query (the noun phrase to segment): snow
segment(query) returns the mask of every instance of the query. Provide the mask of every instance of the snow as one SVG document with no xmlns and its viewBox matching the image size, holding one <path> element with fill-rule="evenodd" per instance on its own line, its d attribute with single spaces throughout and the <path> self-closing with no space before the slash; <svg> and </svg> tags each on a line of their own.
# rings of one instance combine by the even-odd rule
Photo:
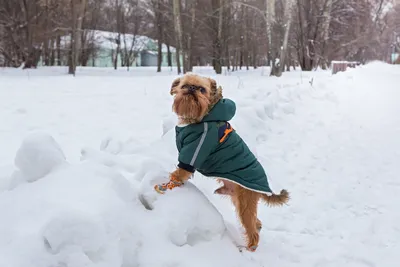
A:
<svg viewBox="0 0 400 267">
<path fill-rule="evenodd" d="M 47 175 L 58 166 L 63 164 L 66 159 L 61 149 L 52 136 L 41 133 L 34 133 L 25 138 L 20 148 L 17 152 L 15 160 L 15 165 L 19 170 L 23 179 L 29 182 L 33 182 Z"/>
<path fill-rule="evenodd" d="M 153 191 L 153 184 L 165 181 L 177 163 L 174 130 L 176 119 L 171 110 L 172 99 L 168 92 L 176 73 L 164 68 L 162 73 L 155 73 L 155 68 L 138 68 L 131 71 L 79 67 L 76 77 L 67 76 L 65 68 L 41 68 L 34 70 L 0 69 L 0 240 L 0 266 L 14 267 L 93 266 L 97 267 L 190 266 L 297 266 L 352 267 L 375 266 L 396 267 L 400 259 L 400 214 L 398 210 L 400 183 L 398 179 L 400 155 L 400 94 L 398 84 L 400 67 L 374 62 L 333 75 L 321 70 L 310 72 L 291 71 L 278 78 L 267 76 L 268 70 L 262 69 L 214 75 L 211 68 L 195 68 L 195 72 L 215 78 L 222 86 L 224 95 L 237 103 L 237 114 L 231 122 L 265 167 L 273 190 L 288 189 L 292 196 L 290 204 L 281 208 L 270 208 L 260 204 L 259 217 L 263 223 L 260 246 L 255 253 L 239 252 L 234 244 L 244 242 L 239 239 L 243 231 L 228 199 L 212 194 L 218 186 L 215 181 L 198 174 L 185 186 L 161 196 Z"/>
</svg>

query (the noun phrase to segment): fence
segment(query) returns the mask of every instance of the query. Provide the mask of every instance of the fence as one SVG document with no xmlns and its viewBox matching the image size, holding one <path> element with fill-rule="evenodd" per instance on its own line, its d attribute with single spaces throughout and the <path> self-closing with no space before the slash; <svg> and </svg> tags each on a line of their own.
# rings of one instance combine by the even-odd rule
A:
<svg viewBox="0 0 400 267">
<path fill-rule="evenodd" d="M 347 70 L 348 66 L 350 68 L 355 68 L 355 67 L 360 65 L 360 62 L 356 62 L 352 61 L 351 62 L 347 61 L 332 61 L 331 64 L 332 74 L 335 74 L 339 72 L 343 72 Z"/>
</svg>

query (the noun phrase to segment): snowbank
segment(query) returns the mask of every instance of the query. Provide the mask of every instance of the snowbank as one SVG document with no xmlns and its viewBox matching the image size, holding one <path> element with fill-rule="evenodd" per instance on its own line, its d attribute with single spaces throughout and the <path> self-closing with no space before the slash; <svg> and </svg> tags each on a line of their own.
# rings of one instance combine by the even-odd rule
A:
<svg viewBox="0 0 400 267">
<path fill-rule="evenodd" d="M 9 70 L 0 71 L 0 83 L 6 85 L 0 89 L 0 181 L 0 267 L 42 267 L 121 266 L 125 267 L 206 266 L 254 267 L 267 266 L 397 266 L 398 258 L 400 216 L 396 213 L 399 193 L 400 128 L 398 78 L 400 68 L 380 63 L 374 63 L 333 75 L 323 71 L 303 73 L 297 71 L 284 74 L 282 78 L 262 76 L 263 70 L 237 72 L 229 76 L 214 76 L 210 70 L 200 68 L 195 71 L 216 78 L 224 89 L 224 95 L 236 101 L 237 113 L 232 124 L 253 150 L 266 169 L 273 189 L 287 188 L 292 193 L 292 201 L 288 207 L 273 209 L 260 205 L 258 216 L 264 224 L 259 248 L 256 253 L 239 253 L 234 244 L 240 242 L 242 230 L 229 200 L 213 194 L 216 182 L 197 174 L 186 186 L 164 195 L 157 195 L 152 188 L 155 183 L 166 181 L 169 173 L 177 164 L 174 130 L 176 119 L 171 112 L 172 99 L 168 89 L 175 75 L 165 72 L 149 80 L 147 70 L 138 69 L 131 73 L 87 68 L 74 78 L 62 76 L 58 68 L 45 68 L 23 73 L 26 77 Z"/>
<path fill-rule="evenodd" d="M 160 196 L 152 190 L 152 185 L 157 178 L 165 176 L 164 172 L 156 172 L 135 184 L 137 188 L 116 170 L 91 160 L 84 160 L 78 164 L 65 164 L 63 153 L 59 146 L 50 135 L 36 134 L 27 137 L 18 151 L 15 164 L 20 168 L 22 176 L 30 184 L 20 184 L 12 190 L 0 194 L 0 210 L 2 214 L 2 222 L 0 226 L 0 266 L 75 266 L 163 266 L 177 262 L 185 264 L 180 258 L 180 247 L 194 247 L 210 241 L 223 242 L 226 228 L 222 216 L 204 195 L 203 193 L 190 183 L 184 188 L 178 189 L 172 194 Z M 32 172 L 32 176 L 26 176 L 28 170 Z M 61 168 L 53 169 L 61 163 Z M 200 254 L 194 249 L 191 253 Z M 236 249 L 231 245 L 230 250 Z"/>
<path fill-rule="evenodd" d="M 15 164 L 21 174 L 17 174 L 22 179 L 28 182 L 33 182 L 43 177 L 48 174 L 58 166 L 63 164 L 66 159 L 63 152 L 52 136 L 40 133 L 36 133 L 28 136 L 23 142 L 17 153 L 15 160 Z"/>
</svg>

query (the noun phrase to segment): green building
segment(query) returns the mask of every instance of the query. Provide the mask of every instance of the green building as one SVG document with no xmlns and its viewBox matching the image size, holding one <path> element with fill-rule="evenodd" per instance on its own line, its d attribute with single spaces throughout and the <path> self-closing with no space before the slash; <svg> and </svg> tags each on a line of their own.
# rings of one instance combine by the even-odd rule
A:
<svg viewBox="0 0 400 267">
<path fill-rule="evenodd" d="M 82 44 L 82 50 L 87 54 L 86 62 L 86 66 L 97 67 L 113 67 L 116 55 L 118 38 L 120 42 L 118 57 L 118 67 L 130 65 L 131 67 L 146 66 L 157 66 L 158 48 L 157 40 L 152 39 L 146 36 L 129 34 L 119 34 L 115 32 L 111 32 L 95 30 L 84 30 L 84 36 Z M 68 52 L 70 48 L 70 35 L 62 36 L 61 45 L 61 49 L 62 53 L 61 58 L 61 65 L 68 65 Z M 162 66 L 168 66 L 168 49 L 166 45 L 162 43 Z M 172 66 L 176 66 L 176 49 L 170 45 L 171 60 Z M 42 60 L 40 60 L 38 66 L 42 65 Z M 182 65 L 182 55 L 181 54 L 180 61 Z"/>
</svg>

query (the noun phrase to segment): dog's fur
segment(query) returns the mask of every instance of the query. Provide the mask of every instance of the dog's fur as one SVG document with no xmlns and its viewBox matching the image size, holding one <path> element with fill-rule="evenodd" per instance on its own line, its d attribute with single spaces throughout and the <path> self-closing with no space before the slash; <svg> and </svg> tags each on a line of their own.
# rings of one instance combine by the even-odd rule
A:
<svg viewBox="0 0 400 267">
<path fill-rule="evenodd" d="M 173 111 L 179 116 L 179 124 L 188 124 L 200 122 L 202 119 L 222 97 L 222 91 L 221 87 L 217 88 L 216 81 L 210 78 L 203 77 L 193 74 L 187 74 L 182 77 L 175 79 L 172 84 L 170 94 L 175 96 L 173 106 Z M 286 190 L 282 190 L 279 194 L 268 195 L 252 191 L 232 182 L 222 179 L 217 179 L 222 185 L 220 188 L 216 189 L 214 193 L 222 195 L 230 196 L 231 200 L 235 207 L 238 216 L 246 232 L 246 239 L 248 248 L 254 247 L 258 246 L 259 240 L 259 232 L 263 226 L 261 222 L 257 217 L 257 207 L 260 199 L 270 206 L 281 206 L 289 201 L 289 194 Z M 183 182 L 189 179 L 192 173 L 182 169 L 178 168 L 170 174 Z M 193 94 L 188 93 L 188 86 L 195 86 L 198 88 L 205 88 L 202 91 L 198 90 Z"/>
</svg>

